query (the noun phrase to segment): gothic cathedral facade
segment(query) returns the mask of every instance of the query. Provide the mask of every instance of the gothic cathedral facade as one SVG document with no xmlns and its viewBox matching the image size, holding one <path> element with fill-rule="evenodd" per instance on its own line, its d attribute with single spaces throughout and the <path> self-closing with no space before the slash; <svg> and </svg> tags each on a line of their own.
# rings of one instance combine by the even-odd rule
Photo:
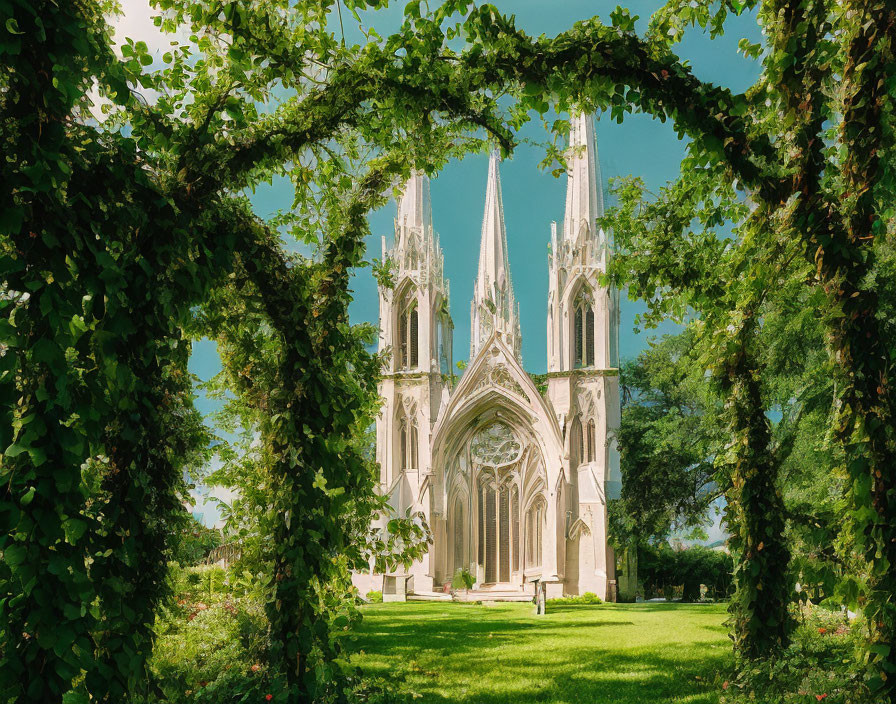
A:
<svg viewBox="0 0 896 704">
<path fill-rule="evenodd" d="M 456 385 L 452 373 L 452 326 L 441 250 L 433 229 L 428 177 L 417 173 L 409 180 L 399 201 L 393 248 L 382 247 L 396 274 L 394 288 L 380 287 L 380 350 L 391 354 L 379 388 L 383 403 L 376 430 L 377 457 L 381 470 L 381 487 L 397 515 L 422 514 L 433 536 L 427 555 L 389 583 L 409 593 L 434 598 L 445 592 L 459 570 L 472 574 L 476 596 L 530 594 L 536 582 L 544 583 L 548 597 L 592 592 L 604 599 L 615 599 L 614 556 L 607 542 L 607 499 L 619 494 L 619 462 L 615 434 L 619 424 L 618 349 L 619 302 L 616 290 L 601 285 L 599 278 L 611 255 L 611 244 L 596 222 L 603 213 L 603 198 L 592 118 L 581 114 L 572 120 L 565 215 L 560 231 L 552 222 L 547 310 L 547 389 L 540 392 L 522 366 L 519 318 L 509 267 L 498 158 L 490 157 L 478 268 L 471 306 L 471 346 L 469 363 Z M 391 576 L 358 575 L 358 586 L 379 589 Z"/>
</svg>

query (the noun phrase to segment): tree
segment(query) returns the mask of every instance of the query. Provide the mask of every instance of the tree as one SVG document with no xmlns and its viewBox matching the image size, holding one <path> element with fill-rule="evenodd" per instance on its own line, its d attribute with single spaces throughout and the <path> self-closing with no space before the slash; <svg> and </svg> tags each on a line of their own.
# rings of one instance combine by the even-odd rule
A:
<svg viewBox="0 0 896 704">
<path fill-rule="evenodd" d="M 737 653 L 748 659 L 776 653 L 788 643 L 792 622 L 788 612 L 790 553 L 784 541 L 784 514 L 778 476 L 780 460 L 773 445 L 759 358 L 764 317 L 775 289 L 793 273 L 787 269 L 792 259 L 777 252 L 761 278 L 739 279 L 747 247 L 731 248 L 716 229 L 727 223 L 735 224 L 734 241 L 750 241 L 756 225 L 745 218 L 748 211 L 725 182 L 698 174 L 665 187 L 655 199 L 648 201 L 641 179 L 624 180 L 616 190 L 620 204 L 609 211 L 603 226 L 614 231 L 618 250 L 609 268 L 612 277 L 629 288 L 629 295 L 648 300 L 647 321 L 652 323 L 669 316 L 681 323 L 690 318 L 694 362 L 709 374 L 720 402 L 719 416 L 724 428 L 724 440 L 713 457 L 715 480 L 725 496 L 725 523 L 731 534 L 728 543 L 734 556 L 736 592 L 730 603 Z"/>
<path fill-rule="evenodd" d="M 723 428 L 718 424 L 719 401 L 713 397 L 698 361 L 692 355 L 694 336 L 687 328 L 681 335 L 665 337 L 640 354 L 637 359 L 624 363 L 621 370 L 622 410 L 619 441 L 622 476 L 622 495 L 617 508 L 623 519 L 614 529 L 615 539 L 625 541 L 630 532 L 632 541 L 665 540 L 673 528 L 686 529 L 704 526 L 712 504 L 722 493 L 715 481 L 714 458 L 724 444 Z"/>
</svg>

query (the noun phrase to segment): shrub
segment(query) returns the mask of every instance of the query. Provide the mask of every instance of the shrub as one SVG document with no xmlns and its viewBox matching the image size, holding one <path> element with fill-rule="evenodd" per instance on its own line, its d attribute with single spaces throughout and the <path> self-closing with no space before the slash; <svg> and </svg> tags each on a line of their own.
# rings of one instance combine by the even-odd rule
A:
<svg viewBox="0 0 896 704">
<path fill-rule="evenodd" d="M 143 702 L 187 702 L 191 704 L 227 704 L 248 701 L 266 701 L 267 694 L 283 690 L 272 679 L 268 663 L 269 640 L 268 625 L 260 585 L 249 575 L 239 575 L 214 566 L 194 566 L 182 568 L 175 563 L 169 563 L 169 576 L 173 597 L 157 617 L 155 645 L 149 663 L 152 689 L 161 695 Z"/>
<path fill-rule="evenodd" d="M 864 626 L 857 622 L 850 623 L 843 615 L 809 605 L 800 611 L 800 625 L 795 629 L 791 645 L 777 659 L 745 664 L 737 678 L 727 684 L 719 704 L 799 704 L 819 701 L 825 704 L 872 704 L 873 700 L 864 685 L 859 659 L 866 634 Z"/>
<path fill-rule="evenodd" d="M 381 591 L 372 590 L 366 594 L 366 598 L 369 603 L 383 603 L 383 596 Z"/>
<path fill-rule="evenodd" d="M 593 592 L 585 592 L 584 594 L 553 599 L 548 600 L 548 604 L 557 604 L 561 605 L 570 604 L 570 605 L 581 604 L 598 605 L 603 603 L 601 599 Z"/>
<path fill-rule="evenodd" d="M 175 607 L 161 621 L 156 644 L 150 663 L 160 688 L 170 700 L 210 701 L 201 691 L 210 687 L 222 701 L 221 695 L 226 691 L 269 686 L 267 661 L 268 649 L 267 623 L 262 602 L 246 599 L 238 599 L 210 604 L 181 598 Z"/>
<path fill-rule="evenodd" d="M 220 546 L 223 542 L 223 538 L 218 530 L 206 527 L 191 516 L 180 529 L 176 531 L 172 539 L 171 559 L 183 567 L 198 564 L 206 558 L 213 549 Z"/>
<path fill-rule="evenodd" d="M 681 550 L 675 550 L 666 544 L 657 546 L 641 544 L 638 551 L 638 564 L 639 578 L 643 582 L 645 598 L 650 598 L 658 596 L 669 598 L 679 594 L 683 601 L 696 601 L 701 598 L 700 586 L 705 585 L 707 589 L 707 596 L 714 599 L 726 598 L 732 592 L 732 581 L 733 561 L 729 554 L 700 546 L 695 546 Z"/>
<path fill-rule="evenodd" d="M 475 583 L 475 578 L 467 568 L 460 568 L 454 574 L 451 585 L 452 589 L 471 589 Z"/>
</svg>

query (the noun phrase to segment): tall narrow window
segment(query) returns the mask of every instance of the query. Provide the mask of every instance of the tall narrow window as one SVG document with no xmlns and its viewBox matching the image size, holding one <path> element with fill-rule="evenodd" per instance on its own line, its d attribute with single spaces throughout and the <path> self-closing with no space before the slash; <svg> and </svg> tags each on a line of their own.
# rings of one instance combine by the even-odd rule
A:
<svg viewBox="0 0 896 704">
<path fill-rule="evenodd" d="M 587 424 L 586 429 L 586 435 L 585 439 L 586 445 L 586 454 L 587 462 L 594 462 L 596 457 L 595 448 L 595 437 L 596 433 L 595 428 L 595 423 L 593 419 L 590 419 Z"/>
<path fill-rule="evenodd" d="M 573 421 L 570 431 L 570 465 L 572 469 L 577 469 L 583 461 L 583 449 L 582 426 L 578 416 Z"/>
<path fill-rule="evenodd" d="M 501 582 L 509 582 L 511 570 L 510 567 L 510 531 L 508 486 L 504 483 L 499 490 L 499 578 Z"/>
<path fill-rule="evenodd" d="M 400 369 L 416 368 L 418 361 L 418 314 L 416 301 L 412 299 L 401 310 L 398 321 L 398 361 Z"/>
<path fill-rule="evenodd" d="M 485 488 L 485 501 L 486 505 L 485 518 L 486 545 L 485 578 L 485 583 L 495 583 L 498 577 L 497 570 L 497 539 L 496 492 L 493 485 L 489 484 Z"/>
<path fill-rule="evenodd" d="M 419 350 L 418 341 L 418 312 L 416 306 L 413 306 L 409 313 L 409 323 L 410 333 L 409 337 L 410 359 L 410 367 L 415 369 L 418 365 L 418 354 Z"/>
<path fill-rule="evenodd" d="M 485 527 L 484 504 L 484 487 L 482 485 L 477 492 L 478 508 L 478 530 L 477 553 L 477 561 L 480 566 L 484 566 L 485 562 Z"/>
<path fill-rule="evenodd" d="M 511 531 L 512 553 L 512 563 L 511 568 L 512 572 L 517 572 L 520 568 L 520 528 L 519 505 L 519 492 L 518 487 L 514 486 L 511 493 Z"/>
<path fill-rule="evenodd" d="M 463 519 L 464 515 L 464 509 L 463 502 L 461 497 L 457 497 L 455 501 L 454 520 L 454 570 L 456 571 L 464 567 L 464 523 Z"/>
<path fill-rule="evenodd" d="M 408 364 L 408 322 L 407 317 L 403 312 L 399 315 L 398 326 L 398 362 L 399 368 L 407 368 Z"/>
<path fill-rule="evenodd" d="M 541 565 L 542 559 L 542 526 L 544 519 L 544 499 L 538 498 L 527 511 L 526 526 L 527 543 L 526 547 L 527 567 L 537 567 Z"/>
<path fill-rule="evenodd" d="M 585 351 L 584 366 L 593 366 L 595 363 L 595 318 L 593 309 L 588 306 L 585 316 L 586 321 L 585 328 L 585 344 L 584 342 Z"/>
<path fill-rule="evenodd" d="M 411 423 L 409 429 L 409 436 L 410 440 L 409 445 L 409 454 L 407 464 L 408 468 L 412 470 L 418 469 L 418 431 L 415 423 Z"/>
<path fill-rule="evenodd" d="M 400 427 L 400 466 L 403 471 L 408 469 L 407 461 L 408 453 L 408 429 L 406 421 L 402 419 Z"/>
<path fill-rule="evenodd" d="M 535 542 L 536 564 L 541 565 L 542 547 L 543 549 L 542 543 L 543 525 L 545 517 L 544 504 L 541 500 L 536 504 L 535 521 Z"/>
<path fill-rule="evenodd" d="M 584 298 L 577 301 L 575 306 L 573 335 L 575 340 L 573 345 L 575 353 L 574 365 L 576 368 L 593 366 L 595 362 L 595 318 L 593 308 Z"/>
<path fill-rule="evenodd" d="M 574 326 L 574 338 L 575 360 L 575 366 L 579 367 L 583 366 L 583 334 L 584 330 L 583 319 L 583 308 L 580 306 L 575 309 Z"/>
</svg>

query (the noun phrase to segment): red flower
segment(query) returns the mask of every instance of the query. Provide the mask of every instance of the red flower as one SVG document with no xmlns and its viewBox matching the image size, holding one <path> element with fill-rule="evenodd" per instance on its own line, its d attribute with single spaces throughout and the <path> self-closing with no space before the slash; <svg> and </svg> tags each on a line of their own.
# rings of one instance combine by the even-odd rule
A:
<svg viewBox="0 0 896 704">
<path fill-rule="evenodd" d="M 265 701 L 270 701 L 273 699 L 273 695 L 271 694 L 267 694 L 265 698 L 267 700 Z"/>
<path fill-rule="evenodd" d="M 823 627 L 819 627 L 821 628 L 818 628 L 818 633 L 823 634 L 827 633 L 827 629 Z"/>
<path fill-rule="evenodd" d="M 816 695 L 816 699 L 819 701 L 821 701 L 825 699 L 828 696 L 825 692 L 824 694 Z"/>
</svg>

